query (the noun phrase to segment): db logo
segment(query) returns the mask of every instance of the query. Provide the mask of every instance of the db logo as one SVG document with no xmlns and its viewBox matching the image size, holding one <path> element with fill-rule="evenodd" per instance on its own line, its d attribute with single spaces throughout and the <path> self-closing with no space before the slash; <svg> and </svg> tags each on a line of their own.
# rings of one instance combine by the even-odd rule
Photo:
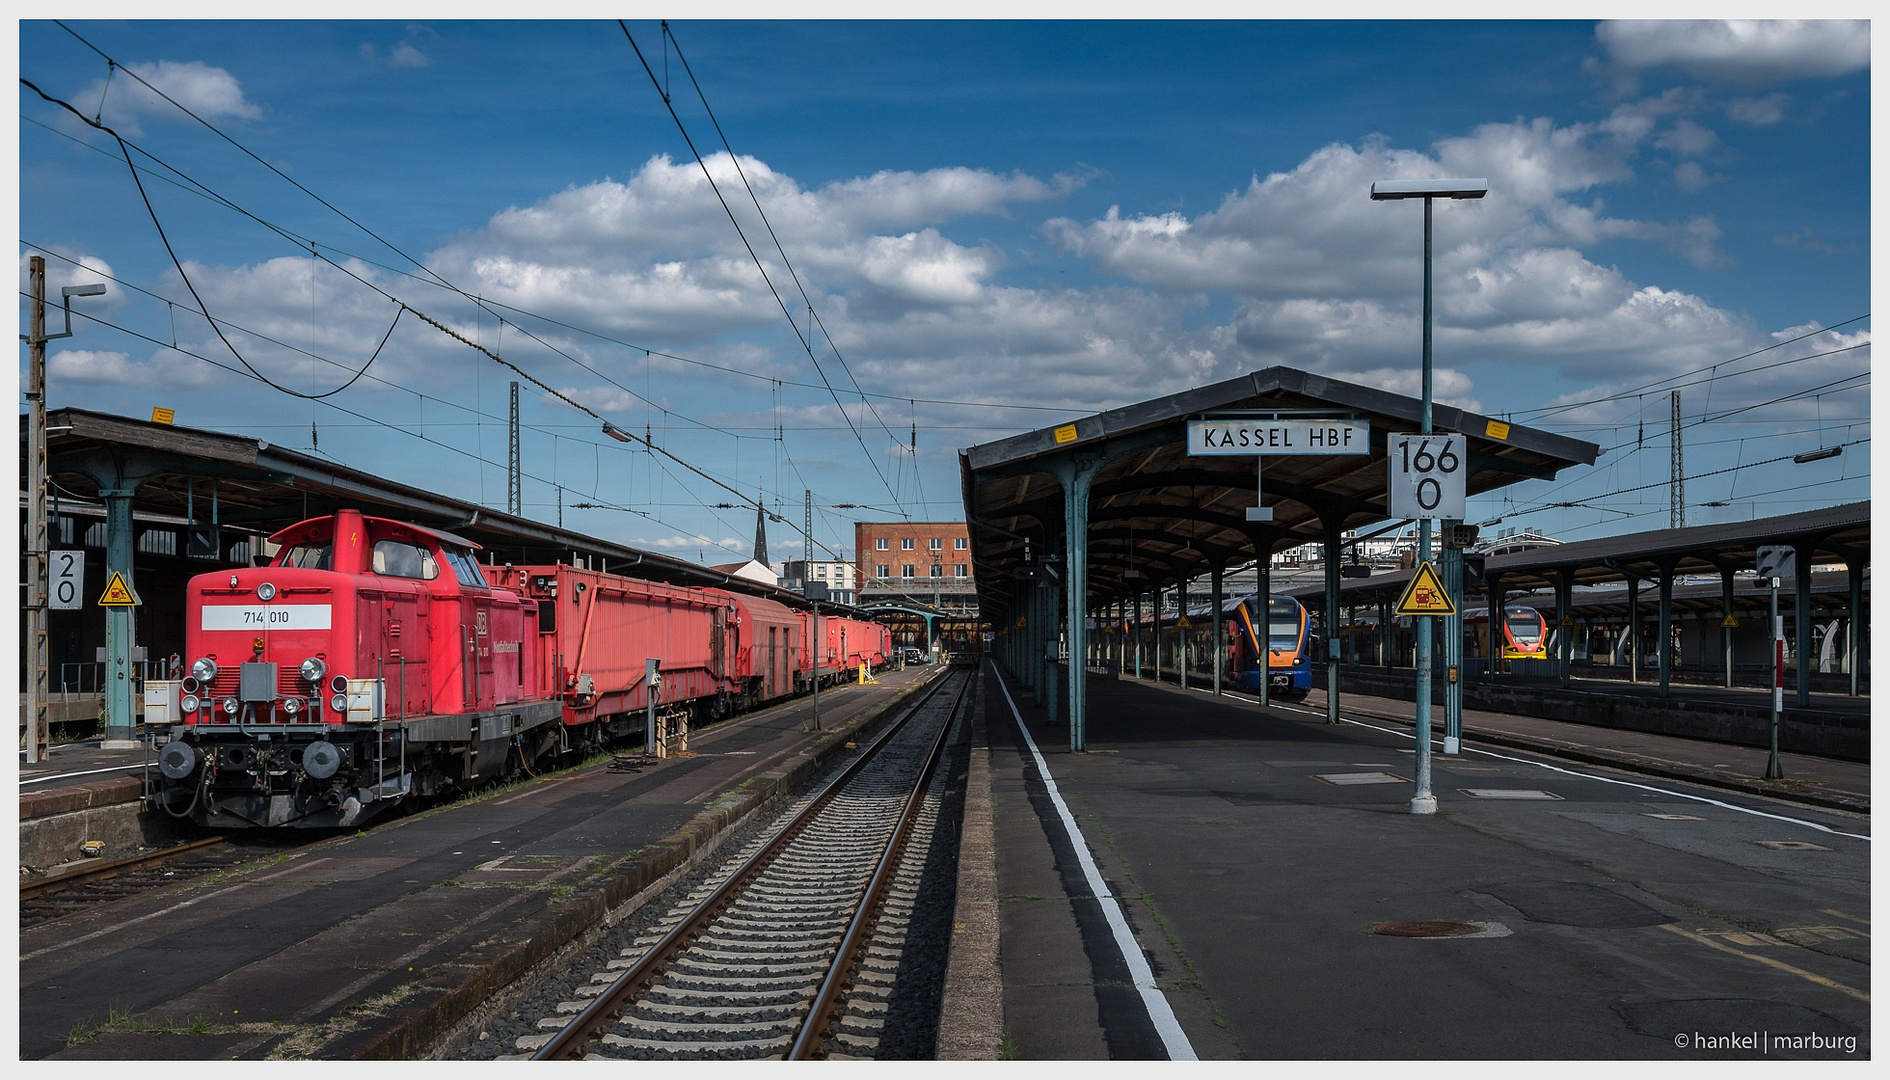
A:
<svg viewBox="0 0 1890 1080">
<path fill-rule="evenodd" d="M 476 633 L 483 636 L 487 633 L 488 621 L 488 612 L 484 610 L 479 610 L 475 612 L 475 627 Z"/>
</svg>

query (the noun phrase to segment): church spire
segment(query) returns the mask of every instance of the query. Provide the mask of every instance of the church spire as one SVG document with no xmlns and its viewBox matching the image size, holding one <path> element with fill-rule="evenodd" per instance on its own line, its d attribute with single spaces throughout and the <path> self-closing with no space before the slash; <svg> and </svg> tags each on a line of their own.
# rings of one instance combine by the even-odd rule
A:
<svg viewBox="0 0 1890 1080">
<path fill-rule="evenodd" d="M 757 520 L 754 544 L 753 560 L 765 566 L 770 566 L 768 557 L 765 527 L 766 515 L 764 507 L 761 501 L 761 493 L 758 492 L 757 505 Z"/>
</svg>

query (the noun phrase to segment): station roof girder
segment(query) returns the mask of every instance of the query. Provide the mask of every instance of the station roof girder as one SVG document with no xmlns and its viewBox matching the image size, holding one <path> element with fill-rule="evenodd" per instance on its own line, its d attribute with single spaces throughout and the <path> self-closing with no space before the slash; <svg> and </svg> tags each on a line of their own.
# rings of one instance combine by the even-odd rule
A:
<svg viewBox="0 0 1890 1080">
<path fill-rule="evenodd" d="M 1102 463 L 1088 490 L 1088 524 L 1108 523 L 1108 530 L 1087 529 L 1089 601 L 1107 601 L 1148 586 L 1122 578 L 1131 561 L 1130 547 L 1115 540 L 1134 531 L 1133 564 L 1186 575 L 1266 555 L 1279 548 L 1322 539 L 1329 522 L 1340 528 L 1387 519 L 1387 436 L 1420 431 L 1420 400 L 1287 367 L 1271 367 L 1225 381 L 962 450 L 961 472 L 981 603 L 995 620 L 1010 609 L 1026 537 L 1038 556 L 1064 550 L 1064 489 L 1058 475 L 1081 463 Z M 1247 522 L 1244 512 L 1256 502 L 1255 458 L 1200 458 L 1187 455 L 1186 421 L 1206 415 L 1273 412 L 1366 419 L 1372 428 L 1369 454 L 1267 457 L 1264 468 L 1264 504 L 1274 511 L 1272 523 Z M 1594 444 L 1481 416 L 1447 405 L 1433 406 L 1434 431 L 1465 434 L 1469 450 L 1467 490 L 1474 495 L 1526 479 L 1547 478 L 1572 465 L 1593 463 L 1599 451 Z"/>
</svg>

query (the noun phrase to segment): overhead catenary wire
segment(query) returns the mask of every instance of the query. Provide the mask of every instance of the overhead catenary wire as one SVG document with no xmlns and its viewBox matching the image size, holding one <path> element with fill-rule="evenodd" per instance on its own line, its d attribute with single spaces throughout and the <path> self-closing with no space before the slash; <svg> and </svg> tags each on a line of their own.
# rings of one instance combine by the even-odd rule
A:
<svg viewBox="0 0 1890 1080">
<path fill-rule="evenodd" d="M 264 219 L 186 176 L 188 184 L 165 174 L 145 169 L 150 176 L 240 214 L 283 236 L 297 247 L 308 250 L 310 256 L 347 274 L 347 268 L 322 253 L 327 252 L 391 274 L 439 286 L 437 275 L 425 278 L 334 244 L 307 237 Z M 754 380 L 805 389 L 826 389 L 822 385 L 711 362 L 632 342 L 489 297 L 482 297 L 479 302 L 490 311 L 502 310 L 606 343 L 658 358 Z M 859 396 L 891 401 L 899 400 L 952 407 L 1069 414 L 1090 412 L 1091 406 L 1025 404 L 918 397 L 858 389 Z M 117 162 L 123 163 L 127 160 L 22 113 L 19 119 Z M 617 383 L 587 364 L 585 369 L 647 402 L 649 398 Z M 132 143 L 144 157 L 163 163 L 142 146 Z M 471 300 L 461 289 L 448 290 Z M 676 414 L 695 423 L 702 423 L 684 414 Z M 511 321 L 515 329 L 523 329 L 516 320 Z M 144 168 L 132 162 L 132 168 Z"/>
<path fill-rule="evenodd" d="M 863 390 L 815 308 L 806 286 L 785 250 L 729 141 L 677 41 L 666 19 L 660 24 L 667 46 L 674 45 L 678 58 L 756 210 L 812 321 L 819 326 L 823 337 L 857 393 Z M 869 399 L 861 392 L 861 399 L 893 444 L 897 445 L 898 441 Z M 915 484 L 922 499 L 923 491 L 917 473 L 916 457 L 913 463 Z M 813 356 L 810 332 L 803 342 L 811 360 Z"/>
<path fill-rule="evenodd" d="M 780 310 L 804 348 L 841 415 L 846 421 L 875 475 L 898 505 L 900 501 L 845 409 L 808 343 L 794 323 L 792 315 L 743 230 L 676 111 L 668 93 L 662 86 L 624 23 L 618 19 L 618 24 L 663 100 L 665 106 L 729 219 Z"/>
<path fill-rule="evenodd" d="M 365 373 L 367 366 L 373 364 L 373 359 L 379 355 L 380 348 L 377 348 L 374 355 L 363 368 L 337 389 L 318 395 L 307 394 L 282 385 L 256 369 L 228 338 L 223 332 L 217 319 L 208 312 L 207 305 L 202 301 L 177 255 L 159 218 L 145 191 L 137 169 L 132 165 L 130 152 L 131 146 L 120 136 L 110 128 L 87 118 L 69 103 L 50 95 L 22 76 L 19 81 L 48 102 L 60 106 L 85 123 L 112 136 L 119 145 L 125 163 L 130 166 L 129 170 L 149 216 L 154 225 L 173 264 L 194 298 L 198 301 L 199 313 L 203 315 L 217 336 L 240 363 L 250 376 L 278 391 L 298 398 L 316 400 L 332 396 L 351 385 Z M 337 267 L 399 306 L 401 310 L 397 311 L 395 319 L 380 345 L 384 347 L 402 313 L 409 312 L 448 336 L 477 351 L 512 371 L 533 384 L 550 396 L 596 419 L 601 423 L 607 423 L 602 416 L 592 409 L 551 386 L 495 352 L 446 325 L 441 321 L 410 305 L 375 285 L 346 270 Z M 669 457 L 685 467 L 742 498 L 746 498 L 739 490 L 717 479 L 688 462 L 649 442 L 650 449 Z M 219 198 L 217 199 L 234 208 L 235 204 Z M 179 349 L 179 352 L 195 356 L 196 354 Z M 765 509 L 760 502 L 756 502 L 757 507 Z M 334 266 L 332 261 L 323 260 Z M 634 433 L 627 433 L 634 439 Z M 146 153 L 140 148 L 139 153 Z"/>
</svg>

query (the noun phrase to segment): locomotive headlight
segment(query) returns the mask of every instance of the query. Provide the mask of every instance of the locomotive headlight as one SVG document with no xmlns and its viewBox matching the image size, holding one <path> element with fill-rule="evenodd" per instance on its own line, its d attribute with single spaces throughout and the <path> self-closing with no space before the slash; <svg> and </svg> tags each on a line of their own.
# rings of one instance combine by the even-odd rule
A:
<svg viewBox="0 0 1890 1080">
<path fill-rule="evenodd" d="M 183 712 L 188 713 L 194 713 L 198 711 L 202 703 L 200 699 L 194 694 L 190 694 L 182 697 L 180 704 Z"/>
<path fill-rule="evenodd" d="M 192 675 L 203 685 L 207 685 L 213 681 L 218 671 L 218 667 L 213 659 L 207 657 L 196 660 L 193 664 L 191 670 Z"/>
<path fill-rule="evenodd" d="M 282 700 L 282 708 L 286 715 L 293 717 L 297 715 L 301 711 L 302 705 L 301 699 L 294 697 L 290 697 Z"/>
<path fill-rule="evenodd" d="M 318 686 L 322 681 L 326 673 L 326 664 L 320 657 L 310 657 L 302 662 L 300 669 L 301 676 L 305 681 Z"/>
<path fill-rule="evenodd" d="M 223 711 L 227 714 L 233 716 L 238 712 L 239 704 L 235 697 L 224 698 L 221 704 Z"/>
<path fill-rule="evenodd" d="M 193 676 L 185 676 L 180 682 L 180 688 L 183 693 L 190 695 L 195 695 L 202 689 L 202 685 L 200 681 Z"/>
<path fill-rule="evenodd" d="M 329 704 L 331 709 L 338 713 L 345 713 L 347 710 L 347 702 L 346 695 L 342 693 L 336 693 L 331 698 Z"/>
<path fill-rule="evenodd" d="M 275 598 L 277 590 L 273 584 L 268 582 L 263 582 L 257 587 L 256 594 L 259 600 L 266 602 L 270 602 Z"/>
</svg>

